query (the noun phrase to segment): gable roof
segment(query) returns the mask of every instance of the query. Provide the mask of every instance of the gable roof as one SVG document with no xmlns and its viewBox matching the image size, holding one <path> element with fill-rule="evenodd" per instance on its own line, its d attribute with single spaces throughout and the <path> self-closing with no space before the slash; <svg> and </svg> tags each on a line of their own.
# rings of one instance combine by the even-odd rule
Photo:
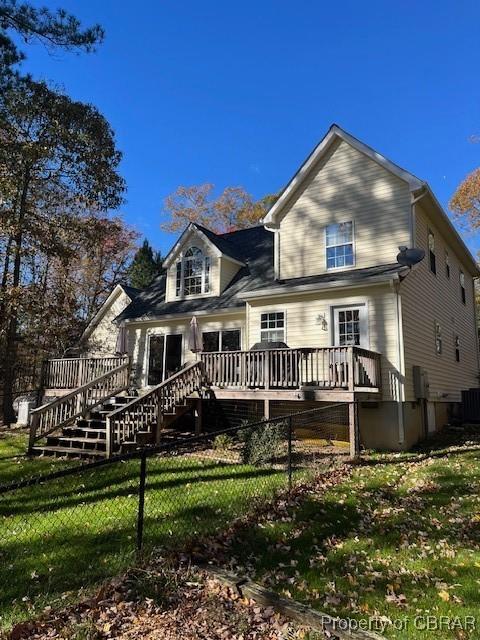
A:
<svg viewBox="0 0 480 640">
<path fill-rule="evenodd" d="M 178 300 L 165 302 L 166 280 L 166 275 L 158 276 L 149 287 L 139 293 L 131 304 L 116 318 L 116 322 L 155 319 L 161 316 L 167 316 L 175 314 L 188 314 L 202 312 L 213 312 L 224 309 L 234 309 L 245 305 L 244 299 L 240 298 L 240 293 L 274 281 L 273 260 L 273 235 L 263 227 L 259 226 L 223 234 L 215 234 L 222 247 L 227 246 L 235 255 L 242 256 L 244 264 L 223 291 L 220 295 Z"/>
<path fill-rule="evenodd" d="M 412 194 L 418 195 L 422 193 L 428 196 L 458 248 L 467 260 L 472 274 L 479 275 L 477 264 L 471 253 L 447 214 L 437 199 L 428 183 L 409 172 L 390 160 L 334 123 L 323 138 L 309 155 L 288 183 L 277 200 L 262 221 L 266 228 L 273 230 L 279 226 L 276 220 L 279 214 L 289 202 L 293 199 L 309 176 L 319 160 L 324 156 L 336 141 L 342 140 L 363 154 L 406 183 Z"/>
<path fill-rule="evenodd" d="M 335 124 L 333 124 L 326 134 L 309 155 L 288 183 L 277 200 L 262 221 L 267 228 L 277 228 L 275 220 L 278 214 L 295 195 L 301 187 L 318 161 L 323 157 L 337 140 L 342 140 L 359 151 L 408 184 L 411 191 L 415 191 L 422 188 L 425 184 L 420 179 L 391 161 Z"/>
<path fill-rule="evenodd" d="M 175 257 L 192 234 L 197 234 L 211 247 L 215 255 L 226 257 L 244 267 L 244 258 L 239 252 L 237 247 L 228 238 L 229 234 L 217 234 L 210 230 L 194 222 L 190 222 L 164 260 L 163 265 L 166 269 L 170 266 Z"/>
<path fill-rule="evenodd" d="M 125 293 L 132 303 L 141 292 L 141 290 L 130 286 L 118 283 L 114 288 L 95 315 L 90 321 L 84 331 L 81 337 L 81 341 L 86 339 L 91 333 L 111 305 L 120 293 Z"/>
</svg>

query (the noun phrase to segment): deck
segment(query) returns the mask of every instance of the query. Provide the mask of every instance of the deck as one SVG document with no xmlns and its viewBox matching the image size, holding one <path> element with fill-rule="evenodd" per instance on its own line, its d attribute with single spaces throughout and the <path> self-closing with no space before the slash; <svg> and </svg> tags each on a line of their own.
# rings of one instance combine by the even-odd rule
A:
<svg viewBox="0 0 480 640">
<path fill-rule="evenodd" d="M 207 382 L 217 398 L 268 399 L 277 399 L 351 401 L 358 394 L 373 395 L 377 400 L 381 390 L 381 354 L 355 346 L 347 347 L 313 347 L 290 349 L 278 349 L 258 351 L 241 351 L 202 353 L 200 357 L 204 365 Z"/>
</svg>

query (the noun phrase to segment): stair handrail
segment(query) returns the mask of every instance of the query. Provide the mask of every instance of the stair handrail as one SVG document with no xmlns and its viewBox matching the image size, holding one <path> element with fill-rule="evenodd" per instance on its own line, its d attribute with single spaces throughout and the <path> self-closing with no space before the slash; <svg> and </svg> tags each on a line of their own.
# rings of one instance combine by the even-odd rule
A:
<svg viewBox="0 0 480 640">
<path fill-rule="evenodd" d="M 110 371 L 98 377 L 70 392 L 33 410 L 30 415 L 31 419 L 28 451 L 31 452 L 33 446 L 38 440 L 67 425 L 102 403 L 110 397 L 127 389 L 129 385 L 130 357 L 126 357 L 124 362 Z"/>
<path fill-rule="evenodd" d="M 131 441 L 138 431 L 148 430 L 155 424 L 158 428 L 162 422 L 163 416 L 193 393 L 200 390 L 204 381 L 204 366 L 201 361 L 197 361 L 187 366 L 154 387 L 144 394 L 114 410 L 106 415 L 106 456 L 111 457 L 114 445 L 120 446 L 123 442 Z"/>
</svg>

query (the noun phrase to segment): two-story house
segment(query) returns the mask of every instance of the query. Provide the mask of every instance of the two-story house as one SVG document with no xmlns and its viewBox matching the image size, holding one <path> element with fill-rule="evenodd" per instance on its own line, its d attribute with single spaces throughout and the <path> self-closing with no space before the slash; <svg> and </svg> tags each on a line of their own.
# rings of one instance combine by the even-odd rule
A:
<svg viewBox="0 0 480 640">
<path fill-rule="evenodd" d="M 475 319 L 474 278 L 479 274 L 476 263 L 428 185 L 334 124 L 290 181 L 260 226 L 219 235 L 191 223 L 170 251 L 164 265 L 167 271 L 142 292 L 116 289 L 85 333 L 91 354 L 100 353 L 98 343 L 107 340 L 111 351 L 119 328 L 126 332 L 137 385 L 141 391 L 157 385 L 187 363 L 202 358 L 216 398 L 264 402 L 267 416 L 271 399 L 303 403 L 359 400 L 361 440 L 365 446 L 404 450 L 445 423 L 460 401 L 462 390 L 478 385 L 479 360 Z M 396 261 L 401 246 L 423 248 L 426 257 L 410 270 Z M 203 338 L 203 354 L 191 352 L 191 320 L 195 316 Z"/>
</svg>

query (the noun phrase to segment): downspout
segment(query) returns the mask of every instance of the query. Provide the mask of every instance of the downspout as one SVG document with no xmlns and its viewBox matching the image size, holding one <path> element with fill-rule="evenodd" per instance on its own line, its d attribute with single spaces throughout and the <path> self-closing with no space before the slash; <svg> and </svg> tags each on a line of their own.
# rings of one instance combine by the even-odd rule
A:
<svg viewBox="0 0 480 640">
<path fill-rule="evenodd" d="M 404 389 L 405 379 L 404 347 L 403 342 L 403 331 L 402 312 L 400 290 L 400 283 L 399 279 L 392 279 L 392 285 L 394 289 L 397 332 L 397 348 L 398 370 L 397 390 L 398 432 L 398 445 L 403 446 L 405 442 L 404 408 L 403 405 L 405 397 Z"/>
</svg>

